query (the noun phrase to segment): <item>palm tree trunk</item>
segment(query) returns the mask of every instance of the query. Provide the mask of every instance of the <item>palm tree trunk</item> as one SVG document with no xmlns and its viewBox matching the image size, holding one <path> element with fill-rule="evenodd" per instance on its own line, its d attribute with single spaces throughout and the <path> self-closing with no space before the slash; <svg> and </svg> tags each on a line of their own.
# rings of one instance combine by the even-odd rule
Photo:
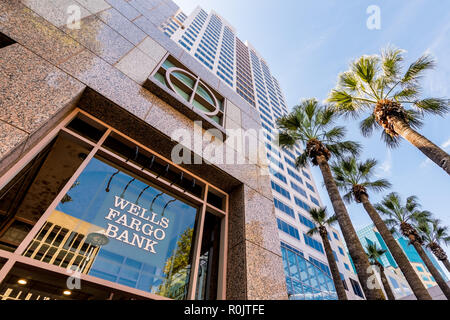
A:
<svg viewBox="0 0 450 320">
<path fill-rule="evenodd" d="M 448 300 L 450 300 L 450 288 L 442 277 L 441 275 L 429 258 L 421 245 L 416 241 L 414 241 L 413 244 L 414 247 L 430 272 L 440 288 Z"/>
<path fill-rule="evenodd" d="M 385 290 L 387 297 L 388 295 L 388 300 L 396 300 L 395 296 L 393 293 L 389 283 L 385 274 L 385 270 L 383 266 L 381 265 L 377 266 L 380 270 L 380 275 L 384 290 Z"/>
<path fill-rule="evenodd" d="M 443 263 L 446 268 L 447 268 L 448 272 L 450 272 L 450 263 L 448 259 L 444 259 L 446 260 L 442 260 Z"/>
<path fill-rule="evenodd" d="M 387 227 L 376 210 L 371 203 L 367 195 L 362 193 L 361 197 L 361 201 L 365 209 L 384 241 L 406 279 L 412 290 L 418 300 L 433 300 L 412 266 L 404 252 Z"/>
<path fill-rule="evenodd" d="M 336 215 L 340 227 L 349 250 L 350 255 L 352 259 L 356 269 L 360 283 L 365 294 L 367 300 L 385 300 L 382 290 L 368 287 L 369 281 L 369 277 L 368 273 L 370 266 L 367 256 L 358 238 L 336 184 L 325 156 L 318 156 L 317 161 L 320 169 L 322 173 L 326 188 L 333 206 L 334 211 Z"/>
<path fill-rule="evenodd" d="M 431 160 L 444 170 L 448 174 L 450 175 L 450 155 L 446 153 L 446 152 L 429 140 L 410 127 L 408 124 L 401 120 L 393 117 L 389 119 L 392 123 L 394 127 L 395 132 L 400 135 L 421 151 Z"/>
<path fill-rule="evenodd" d="M 348 300 L 342 280 L 340 276 L 339 269 L 338 269 L 336 261 L 334 257 L 332 249 L 328 239 L 326 235 L 321 235 L 321 236 L 325 251 L 328 261 L 332 276 L 333 280 L 339 300 Z"/>
</svg>

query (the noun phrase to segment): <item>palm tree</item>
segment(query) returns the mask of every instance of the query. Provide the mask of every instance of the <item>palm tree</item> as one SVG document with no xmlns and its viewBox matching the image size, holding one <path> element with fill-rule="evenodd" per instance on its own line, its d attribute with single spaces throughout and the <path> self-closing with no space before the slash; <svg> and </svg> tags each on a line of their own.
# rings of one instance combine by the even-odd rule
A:
<svg viewBox="0 0 450 320">
<path fill-rule="evenodd" d="M 383 179 L 373 180 L 374 173 L 377 163 L 376 159 L 369 159 L 363 162 L 358 162 L 355 157 L 350 157 L 339 161 L 332 165 L 332 169 L 337 185 L 345 194 L 343 198 L 348 203 L 355 201 L 362 204 L 387 246 L 405 277 L 418 300 L 430 300 L 432 299 L 401 247 L 394 238 L 392 234 L 369 199 L 369 191 L 375 192 L 379 192 L 392 186 L 387 180 Z"/>
<path fill-rule="evenodd" d="M 317 225 L 316 227 L 311 229 L 307 234 L 312 235 L 319 233 L 322 239 L 325 251 L 327 257 L 333 280 L 339 300 L 348 300 L 342 280 L 340 276 L 339 270 L 335 259 L 333 253 L 328 237 L 328 232 L 326 228 L 328 226 L 330 226 L 336 223 L 337 219 L 335 215 L 328 217 L 325 208 L 312 208 L 309 212 L 313 220 Z"/>
<path fill-rule="evenodd" d="M 339 75 L 337 87 L 331 91 L 328 101 L 336 104 L 337 109 L 346 114 L 357 116 L 362 112 L 368 111 L 370 115 L 360 124 L 361 131 L 364 136 L 370 136 L 377 124 L 383 129 L 382 138 L 390 148 L 399 145 L 399 135 L 407 140 L 450 175 L 450 155 L 416 131 L 422 124 L 422 118 L 425 113 L 443 116 L 449 109 L 450 100 L 438 98 L 420 98 L 421 87 L 419 81 L 425 71 L 434 67 L 435 63 L 429 55 L 424 55 L 411 64 L 405 73 L 402 72 L 403 50 L 388 48 L 383 50 L 381 55 L 363 56 L 353 62 L 349 70 Z"/>
<path fill-rule="evenodd" d="M 380 261 L 381 257 L 386 251 L 382 249 L 378 249 L 376 245 L 377 244 L 368 244 L 366 247 L 367 252 L 369 260 L 371 263 L 379 268 L 380 278 L 381 278 L 384 289 L 387 295 L 389 300 L 396 300 L 385 274 L 384 266 L 383 265 Z"/>
<path fill-rule="evenodd" d="M 396 193 L 392 193 L 383 198 L 380 204 L 375 205 L 375 208 L 380 212 L 388 216 L 390 218 L 385 221 L 388 226 L 392 226 L 392 232 L 399 231 L 404 236 L 409 239 L 410 244 L 412 244 L 446 297 L 450 300 L 450 289 L 441 275 L 429 258 L 422 246 L 423 244 L 423 240 L 416 229 L 413 224 L 425 219 L 429 219 L 429 212 L 419 210 L 420 206 L 417 197 L 413 196 L 407 198 L 405 206 L 401 205 L 401 197 Z"/>
<path fill-rule="evenodd" d="M 436 219 L 433 219 L 429 221 L 420 221 L 417 228 L 425 244 L 433 253 L 445 266 L 450 273 L 450 264 L 447 255 L 441 246 L 441 242 L 447 245 L 450 243 L 450 236 L 448 233 L 448 226 L 442 226 L 440 220 Z"/>
<path fill-rule="evenodd" d="M 345 135 L 344 127 L 333 126 L 338 116 L 337 112 L 329 106 L 321 106 L 315 99 L 304 100 L 295 108 L 292 113 L 279 119 L 277 123 L 280 130 L 278 139 L 280 144 L 283 148 L 291 148 L 298 142 L 305 144 L 307 149 L 296 159 L 296 167 L 304 167 L 309 161 L 314 165 L 319 167 L 322 173 L 327 191 L 329 196 L 340 227 L 356 269 L 362 286 L 367 299 L 372 300 L 385 299 L 382 290 L 373 290 L 368 288 L 368 271 L 370 267 L 368 259 L 354 229 L 348 213 L 332 175 L 328 162 L 332 156 L 340 157 L 346 154 L 358 154 L 360 147 L 358 143 L 350 141 L 342 141 Z"/>
</svg>

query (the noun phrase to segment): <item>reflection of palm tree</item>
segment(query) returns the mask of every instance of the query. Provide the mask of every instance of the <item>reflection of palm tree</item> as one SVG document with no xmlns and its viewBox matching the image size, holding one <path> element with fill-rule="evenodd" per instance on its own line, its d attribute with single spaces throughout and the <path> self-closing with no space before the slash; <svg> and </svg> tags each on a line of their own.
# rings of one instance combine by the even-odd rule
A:
<svg viewBox="0 0 450 320">
<path fill-rule="evenodd" d="M 174 281 L 178 279 L 185 282 L 181 284 L 185 287 L 189 277 L 189 260 L 191 248 L 191 243 L 193 235 L 193 228 L 187 228 L 180 236 L 177 242 L 177 246 L 174 251 L 173 255 L 166 260 L 165 266 L 163 270 L 166 276 L 166 280 L 159 288 L 158 293 L 164 296 L 171 298 L 176 298 L 176 289 L 180 288 L 178 287 Z"/>
</svg>

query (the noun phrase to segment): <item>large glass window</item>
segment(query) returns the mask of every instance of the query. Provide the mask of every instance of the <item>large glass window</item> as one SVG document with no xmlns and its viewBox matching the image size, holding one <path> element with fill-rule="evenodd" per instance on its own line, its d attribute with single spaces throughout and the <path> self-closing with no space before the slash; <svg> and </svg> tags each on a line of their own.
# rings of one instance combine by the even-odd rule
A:
<svg viewBox="0 0 450 320">
<path fill-rule="evenodd" d="M 78 115 L 0 191 L 0 249 L 28 258 L 27 263 L 38 268 L 33 271 L 32 283 L 46 282 L 39 278 L 39 267 L 44 263 L 52 265 L 56 272 L 85 275 L 91 279 L 104 279 L 115 288 L 115 284 L 152 294 L 174 299 L 185 299 L 189 297 L 200 299 L 216 299 L 218 295 L 219 269 L 219 262 L 224 236 L 220 231 L 225 220 L 227 195 L 202 181 L 122 136 L 99 124 L 86 115 Z M 17 287 L 15 271 L 26 277 L 26 271 L 17 269 L 18 261 L 7 275 L 1 294 L 18 299 L 23 296 L 11 295 L 9 289 Z M 60 291 L 57 295 L 47 292 L 44 296 L 51 299 L 60 297 Z M 22 293 L 31 290 L 26 284 L 19 284 Z M 198 230 L 199 220 L 204 222 L 203 230 Z M 79 292 L 71 297 L 83 298 L 83 294 Z M 194 267 L 200 272 L 193 275 L 190 270 Z M 38 295 L 35 291 L 30 297 Z"/>
</svg>

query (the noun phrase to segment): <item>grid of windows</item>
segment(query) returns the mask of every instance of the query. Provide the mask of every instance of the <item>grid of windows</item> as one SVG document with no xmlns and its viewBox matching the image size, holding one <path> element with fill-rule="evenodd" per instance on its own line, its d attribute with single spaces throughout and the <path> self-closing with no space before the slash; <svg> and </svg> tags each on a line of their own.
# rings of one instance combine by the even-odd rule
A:
<svg viewBox="0 0 450 320">
<path fill-rule="evenodd" d="M 291 181 L 290 183 L 292 188 L 301 195 L 306 198 L 307 198 L 307 194 L 304 190 L 304 189 L 299 186 Z"/>
<path fill-rule="evenodd" d="M 274 199 L 274 203 L 275 207 L 285 213 L 294 218 L 295 218 L 295 214 L 293 209 L 279 200 L 275 198 Z"/>
<path fill-rule="evenodd" d="M 277 178 L 281 181 L 285 183 L 287 183 L 287 180 L 285 176 L 279 172 L 274 170 L 272 167 L 269 167 L 269 171 L 273 176 Z"/>
<path fill-rule="evenodd" d="M 271 186 L 273 190 L 274 190 L 286 198 L 290 200 L 291 198 L 290 193 L 288 191 L 277 184 L 275 182 L 271 181 Z"/>
<path fill-rule="evenodd" d="M 298 214 L 300 222 L 306 226 L 312 229 L 313 228 L 317 227 L 316 226 L 313 221 L 312 221 L 304 216 L 300 214 Z"/>
<path fill-rule="evenodd" d="M 311 210 L 310 206 L 305 203 L 305 202 L 301 200 L 296 197 L 294 197 L 295 203 L 300 207 L 304 209 L 309 212 Z"/>
<path fill-rule="evenodd" d="M 323 263 L 312 257 L 309 257 L 309 259 L 311 262 L 312 263 L 327 274 L 330 277 L 332 277 L 331 272 L 328 265 Z"/>
<path fill-rule="evenodd" d="M 315 190 L 313 186 L 307 182 L 305 182 L 308 189 L 309 189 L 313 192 L 315 192 Z"/>
<path fill-rule="evenodd" d="M 296 180 L 301 183 L 303 183 L 303 181 L 301 177 L 297 174 L 288 168 L 287 169 L 288 174 Z"/>
<path fill-rule="evenodd" d="M 303 233 L 305 242 L 307 245 L 322 253 L 324 253 L 324 250 L 322 244 L 318 241 L 307 235 L 308 234 Z"/>
<path fill-rule="evenodd" d="M 238 38 L 236 38 L 236 67 L 237 93 L 253 106 L 255 106 L 254 88 L 250 64 L 250 57 L 248 49 L 246 45 Z"/>
<path fill-rule="evenodd" d="M 302 170 L 303 175 L 310 180 L 311 180 L 311 178 L 309 174 L 304 170 Z"/>
<path fill-rule="evenodd" d="M 310 194 L 310 199 L 315 205 L 320 206 L 320 204 L 318 200 L 314 197 L 311 195 Z"/>
<path fill-rule="evenodd" d="M 337 294 L 332 280 L 328 273 L 325 272 L 314 264 L 304 258 L 303 254 L 289 246 L 283 245 L 281 246 L 283 265 L 286 278 L 286 282 L 289 298 L 292 300 L 337 300 Z"/>
<path fill-rule="evenodd" d="M 298 240 L 300 240 L 300 238 L 298 230 L 293 226 L 287 223 L 282 220 L 277 218 L 277 223 L 278 229 L 294 238 Z"/>
</svg>

